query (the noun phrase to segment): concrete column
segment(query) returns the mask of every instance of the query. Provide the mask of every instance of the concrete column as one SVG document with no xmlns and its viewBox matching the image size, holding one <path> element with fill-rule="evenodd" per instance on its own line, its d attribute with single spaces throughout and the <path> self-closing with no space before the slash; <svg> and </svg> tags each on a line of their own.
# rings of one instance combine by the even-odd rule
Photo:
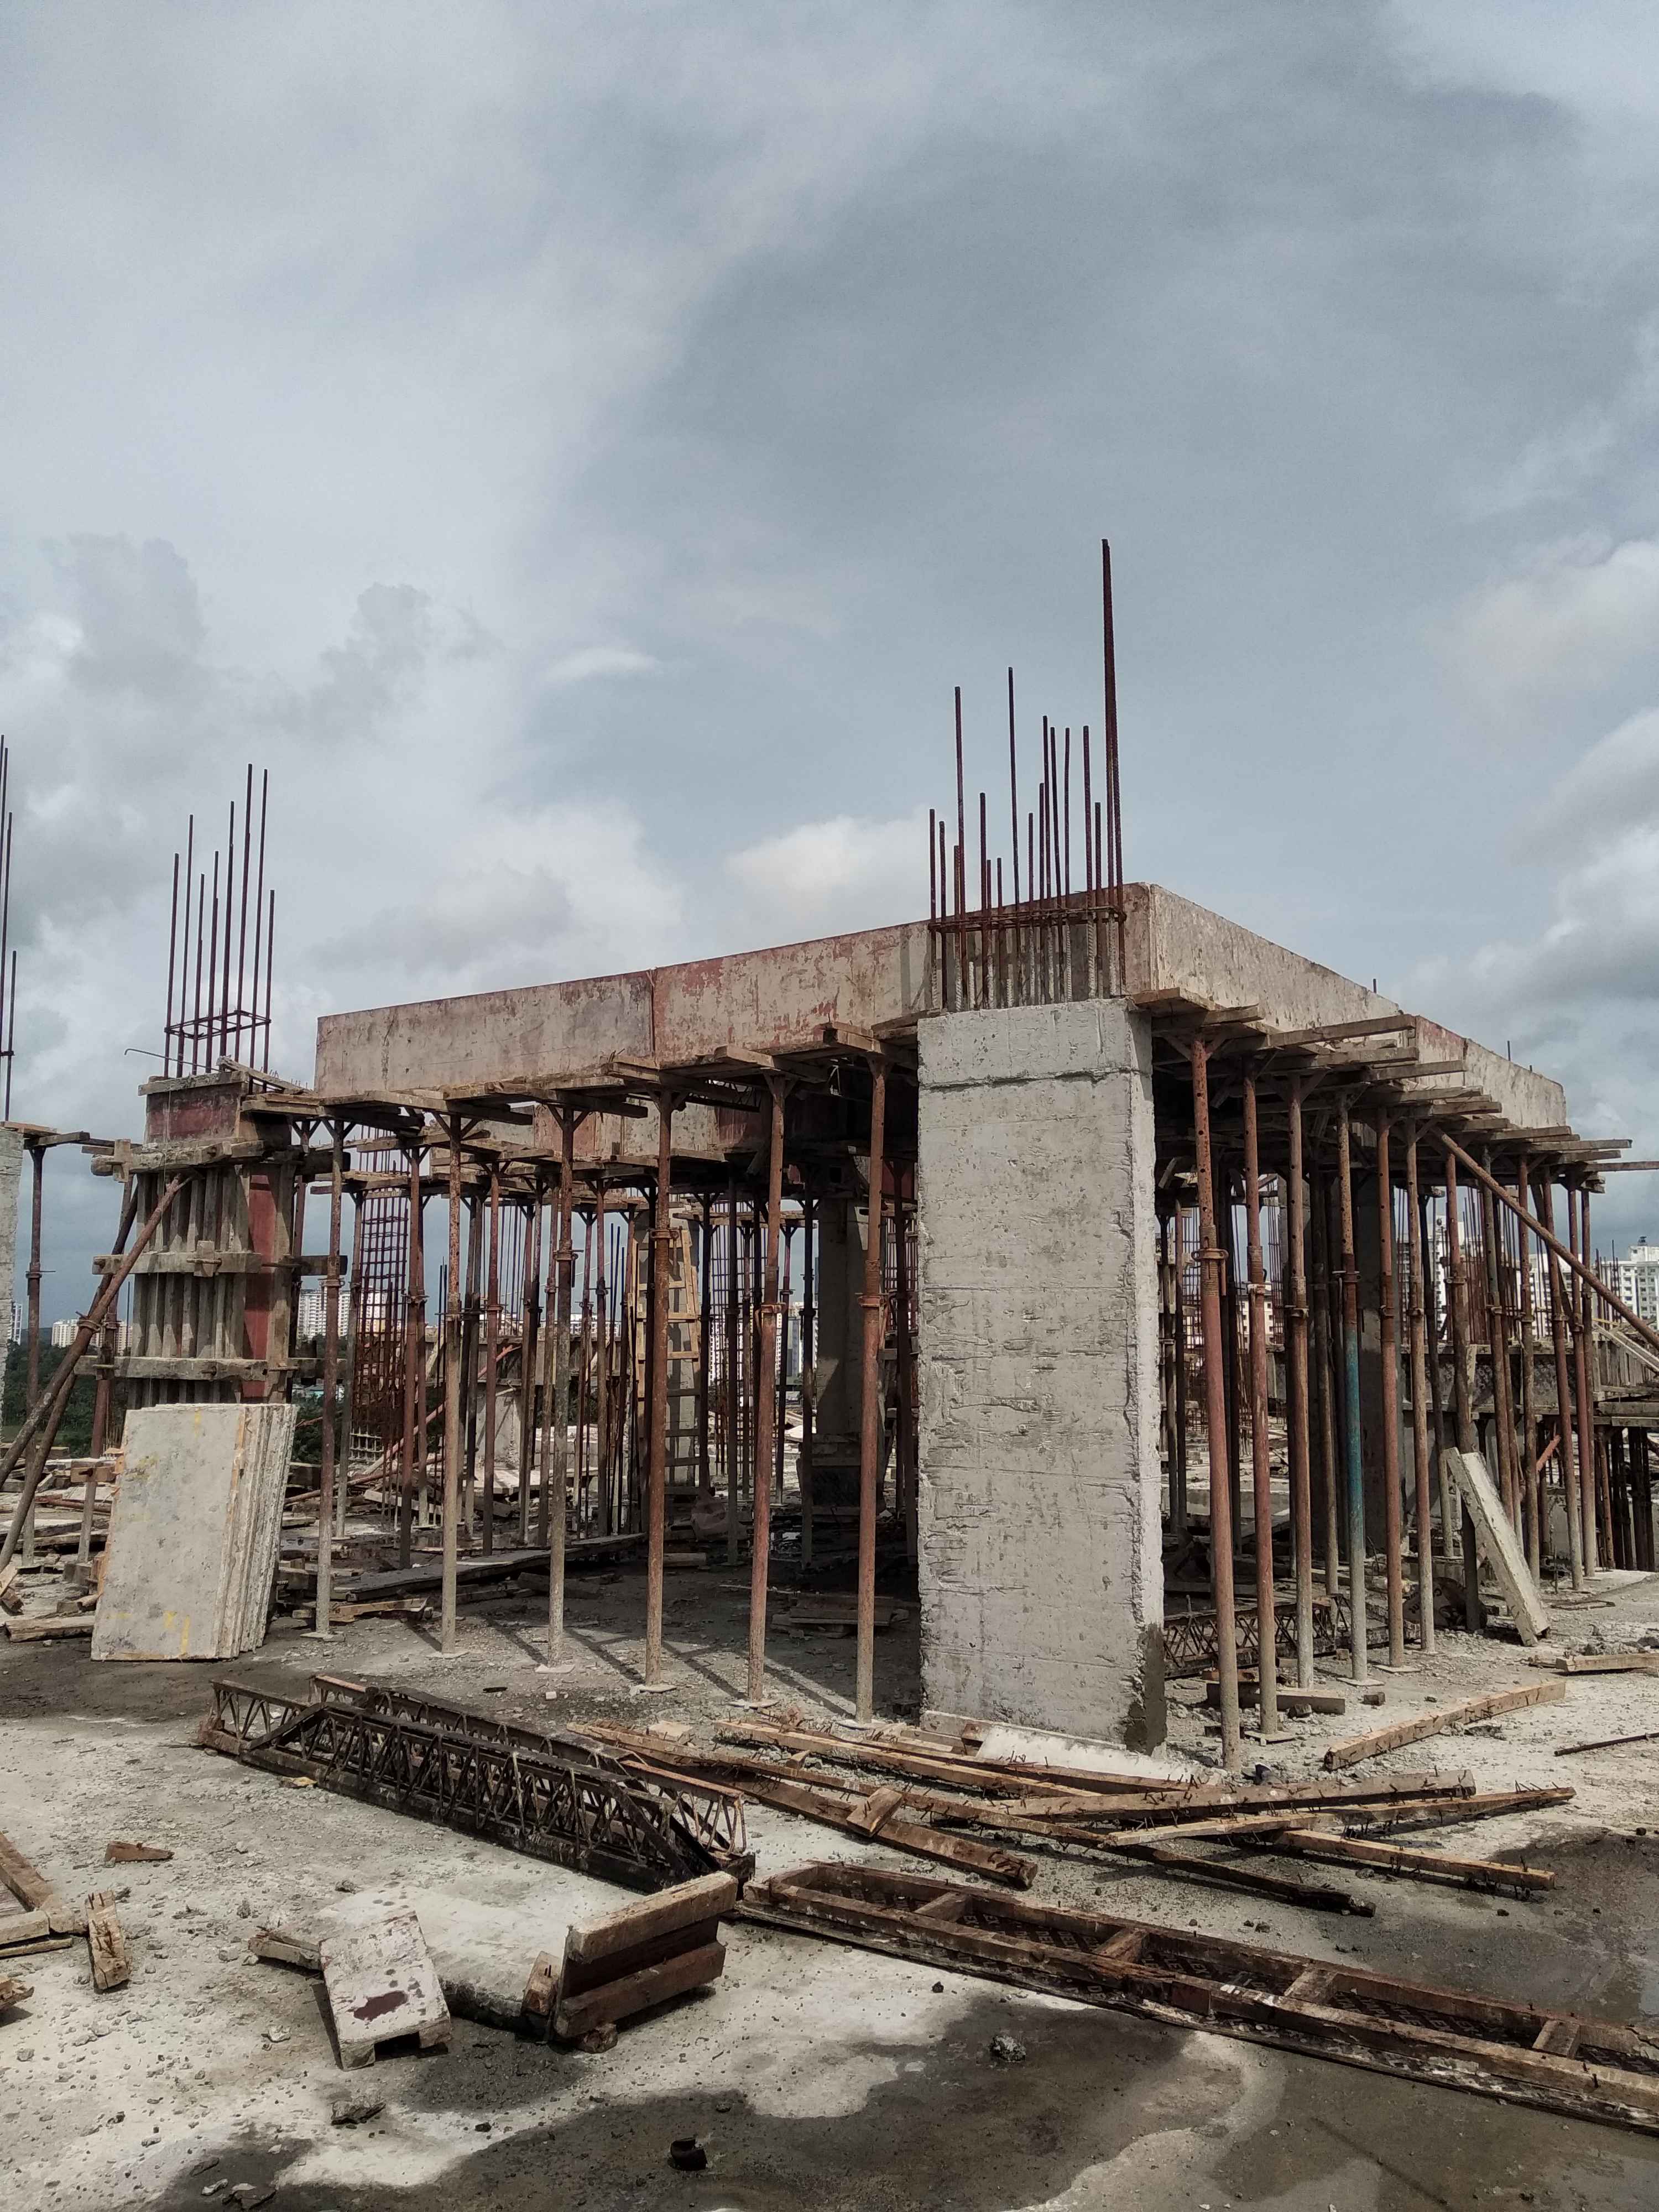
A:
<svg viewBox="0 0 1659 2212">
<path fill-rule="evenodd" d="M 856 1508 L 861 1413 L 862 1297 L 866 1233 L 865 1218 L 853 1197 L 828 1198 L 820 1203 L 815 1353 L 816 1407 L 811 1451 L 815 1513 Z"/>
<path fill-rule="evenodd" d="M 1157 1259 L 1150 1025 L 1116 1000 L 930 1017 L 920 1024 L 920 1557 L 924 1701 L 928 1707 L 1156 1745 L 1164 1736 Z"/>
</svg>

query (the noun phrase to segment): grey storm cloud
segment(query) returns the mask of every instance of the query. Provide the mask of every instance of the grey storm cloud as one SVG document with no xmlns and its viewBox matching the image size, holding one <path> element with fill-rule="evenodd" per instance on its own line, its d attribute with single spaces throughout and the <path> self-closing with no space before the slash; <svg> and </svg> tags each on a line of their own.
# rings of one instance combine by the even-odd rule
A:
<svg viewBox="0 0 1659 2212">
<path fill-rule="evenodd" d="M 951 685 L 964 685 L 972 775 L 997 775 L 1002 671 L 1015 663 L 1024 712 L 1078 724 L 1097 711 L 1097 541 L 1115 544 L 1128 866 L 1492 1038 L 1559 1052 L 1577 1113 L 1644 1132 L 1650 1081 L 1640 1018 L 1659 987 L 1659 921 L 1646 907 L 1659 574 L 1655 308 L 1659 27 L 1648 10 L 1516 0 L 1362 0 L 1352 7 L 992 0 L 781 10 L 483 1 L 465 11 L 283 9 L 100 10 L 21 0 L 0 21 L 7 470 L 0 491 L 0 718 L 16 758 L 20 1105 L 33 1116 L 129 1131 L 162 1019 L 170 864 L 191 811 L 216 835 L 250 760 L 270 769 L 279 1058 L 301 1075 L 323 1010 L 635 963 L 921 910 L 927 872 L 917 825 L 947 781 Z M 98 1244 L 108 1194 L 68 1194 L 62 1232 Z"/>
</svg>

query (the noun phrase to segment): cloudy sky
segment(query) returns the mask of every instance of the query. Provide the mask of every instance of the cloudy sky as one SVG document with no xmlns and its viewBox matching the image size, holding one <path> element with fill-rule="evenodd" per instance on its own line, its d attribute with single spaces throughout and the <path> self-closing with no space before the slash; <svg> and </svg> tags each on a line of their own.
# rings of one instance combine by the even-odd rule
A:
<svg viewBox="0 0 1659 2212">
<path fill-rule="evenodd" d="M 1659 18 L 1640 0 L 1190 0 L 805 4 L 169 4 L 15 3 L 1 15 L 0 720 L 15 750 L 18 1113 L 125 1133 L 163 1018 L 167 880 L 191 806 L 218 821 L 251 758 L 271 769 L 279 1063 L 304 1077 L 320 1011 L 663 960 L 915 914 L 927 896 L 919 815 L 945 787 L 952 684 L 988 765 L 1008 660 L 1030 708 L 1080 722 L 1097 708 L 1097 539 L 1111 535 L 1117 573 L 1128 872 L 1160 880 L 1564 1076 L 1579 1124 L 1659 1150 Z M 109 1189 L 62 1163 L 49 1311 L 85 1297 L 70 1250 L 106 1239 Z M 1648 1226 L 1641 1193 L 1601 1201 L 1604 1235 Z"/>
</svg>

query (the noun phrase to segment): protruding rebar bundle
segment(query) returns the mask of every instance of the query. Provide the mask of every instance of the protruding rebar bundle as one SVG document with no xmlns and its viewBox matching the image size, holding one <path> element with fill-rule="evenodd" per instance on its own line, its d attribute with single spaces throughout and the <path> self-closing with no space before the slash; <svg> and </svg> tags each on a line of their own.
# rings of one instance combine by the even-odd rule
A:
<svg viewBox="0 0 1659 2212">
<path fill-rule="evenodd" d="M 185 849 L 173 856 L 163 1073 L 173 1075 L 207 1072 L 225 1060 L 269 1071 L 275 892 L 264 885 L 269 772 L 261 775 L 257 860 L 253 851 L 253 767 L 246 769 L 238 869 L 238 807 L 230 803 L 227 848 L 196 866 L 193 812 L 189 818 Z M 248 914 L 251 883 L 254 884 L 252 968 L 248 962 Z M 0 872 L 9 872 L 9 862 L 0 857 Z M 3 909 L 3 884 L 0 883 L 0 914 Z"/>
</svg>

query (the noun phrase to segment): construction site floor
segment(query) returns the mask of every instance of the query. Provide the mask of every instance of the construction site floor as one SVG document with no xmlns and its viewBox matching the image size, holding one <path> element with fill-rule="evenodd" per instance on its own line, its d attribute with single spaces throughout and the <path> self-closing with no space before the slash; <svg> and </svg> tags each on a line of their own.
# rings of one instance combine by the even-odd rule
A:
<svg viewBox="0 0 1659 2212">
<path fill-rule="evenodd" d="M 529 2208 L 963 2208 L 1134 2206 L 1137 2211 L 1403 2212 L 1487 2203 L 1601 2212 L 1659 2203 L 1659 2140 L 1012 1990 L 798 1936 L 732 1926 L 725 1978 L 707 1994 L 625 2026 L 611 2051 L 590 2056 L 458 2021 L 448 2053 L 389 2057 L 349 2078 L 338 2069 L 318 1984 L 248 1958 L 247 1935 L 265 1922 L 321 1932 L 396 1904 L 415 1909 L 441 1968 L 512 1986 L 571 1922 L 623 1901 L 614 1887 L 484 1843 L 242 1766 L 193 1746 L 211 1672 L 297 1686 L 316 1668 L 428 1690 L 516 1721 L 687 1721 L 703 1736 L 742 1697 L 747 1610 L 741 1576 L 716 1569 L 668 1576 L 666 1695 L 638 1695 L 644 1577 L 636 1569 L 572 1581 L 568 1673 L 538 1674 L 544 1583 L 507 1591 L 464 1614 L 458 1656 L 441 1658 L 429 1622 L 361 1620 L 324 1645 L 278 1622 L 262 1653 L 230 1665 L 92 1664 L 79 1641 L 0 1646 L 0 1826 L 70 1896 L 115 1888 L 134 1963 L 126 1989 L 95 1993 L 82 1944 L 17 1962 L 35 1994 L 0 2027 L 0 2127 L 10 2205 L 74 2212 L 246 2202 L 271 2184 L 270 2212 L 529 2212 Z M 1659 1678 L 1575 1676 L 1563 1701 L 1389 1754 L 1379 1766 L 1467 1768 L 1482 1790 L 1571 1780 L 1574 1803 L 1419 1839 L 1557 1869 L 1558 1889 L 1532 1903 L 1341 1872 L 1376 1907 L 1374 1919 L 1338 1917 L 1173 1881 L 1152 1867 L 1044 1857 L 1032 1896 L 1364 1963 L 1421 1980 L 1632 2020 L 1659 2009 L 1659 1744 L 1557 1759 L 1555 1745 L 1659 1725 Z M 1515 1644 L 1458 1636 L 1386 1686 L 1386 1705 L 1287 1723 L 1288 1743 L 1247 1746 L 1248 1760 L 1310 1774 L 1336 1738 L 1482 1691 L 1539 1679 Z M 851 1639 L 790 1627 L 780 1605 L 769 1655 L 778 1697 L 824 1718 L 850 1711 Z M 1659 1633 L 1659 1578 L 1607 1577 L 1597 1605 L 1558 1615 L 1563 1644 Z M 750 1808 L 759 1872 L 832 1856 L 917 1865 L 781 1812 Z M 920 1701 L 913 1613 L 878 1638 L 878 1705 L 914 1718 Z M 1218 1756 L 1195 1682 L 1172 1687 L 1170 1749 L 1198 1763 Z M 345 2085 L 386 2100 L 374 2120 L 336 2126 L 329 2100 Z M 169 1862 L 105 1868 L 113 1838 L 167 1846 Z M 677 2171 L 670 2142 L 698 2136 L 707 2170 Z M 1013 2038 L 1024 2057 L 998 2063 L 994 2038 Z M 49 1608 L 51 1583 L 35 1580 L 29 1608 Z"/>
</svg>

